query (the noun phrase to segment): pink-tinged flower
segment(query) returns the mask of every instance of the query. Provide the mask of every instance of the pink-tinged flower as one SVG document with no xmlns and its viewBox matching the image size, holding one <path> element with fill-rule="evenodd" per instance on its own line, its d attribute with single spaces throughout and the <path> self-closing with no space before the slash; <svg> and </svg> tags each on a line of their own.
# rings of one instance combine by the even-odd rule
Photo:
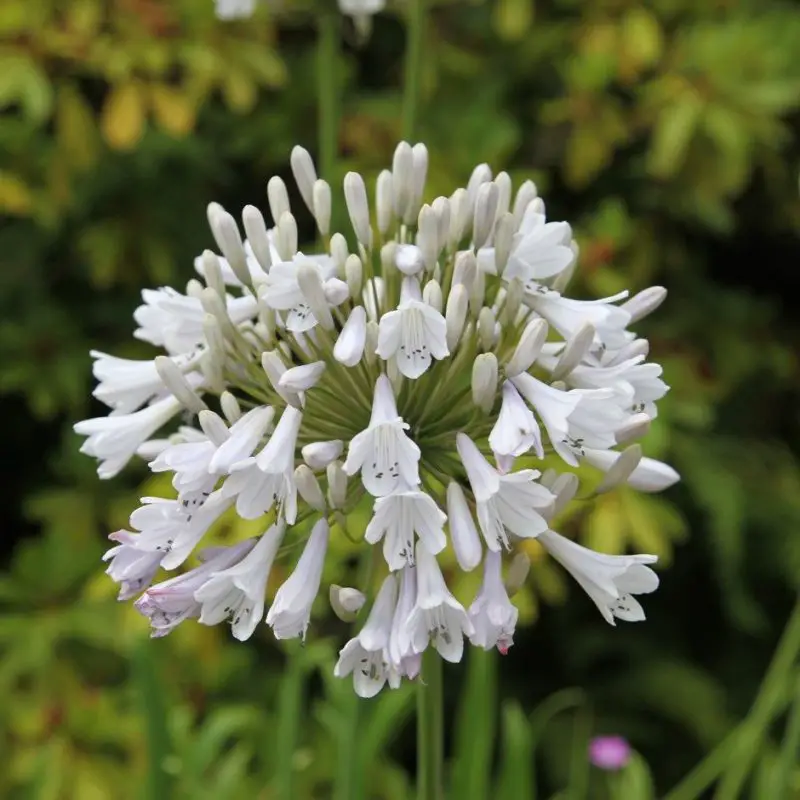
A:
<svg viewBox="0 0 800 800">
<path fill-rule="evenodd" d="M 606 771 L 617 771 L 623 768 L 628 764 L 631 754 L 631 747 L 625 738 L 615 735 L 599 736 L 592 739 L 589 745 L 589 760 L 595 766 Z"/>
</svg>

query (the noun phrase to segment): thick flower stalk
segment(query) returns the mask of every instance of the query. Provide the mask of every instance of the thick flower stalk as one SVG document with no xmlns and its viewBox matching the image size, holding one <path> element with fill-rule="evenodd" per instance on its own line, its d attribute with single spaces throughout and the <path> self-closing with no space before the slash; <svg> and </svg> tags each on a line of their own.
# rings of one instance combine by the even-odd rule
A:
<svg viewBox="0 0 800 800">
<path fill-rule="evenodd" d="M 166 287 L 144 291 L 134 336 L 164 350 L 154 360 L 134 361 L 95 352 L 96 397 L 112 409 L 108 416 L 79 422 L 74 429 L 86 437 L 81 450 L 98 459 L 100 477 L 112 478 L 136 455 L 173 476 L 174 498 L 144 498 L 106 555 L 109 574 L 161 637 L 191 617 L 209 626 L 227 619 L 236 638 L 246 640 L 263 620 L 278 638 L 306 637 L 331 536 L 360 536 L 362 548 L 380 547 L 384 578 L 375 597 L 371 586 L 329 588 L 337 614 L 352 620 L 365 608 L 361 630 L 342 650 L 336 675 L 353 675 L 355 690 L 364 697 L 418 674 L 422 653 L 431 646 L 448 661 L 460 661 L 465 644 L 508 652 L 518 616 L 509 596 L 518 580 L 502 572 L 523 540 L 535 538 L 573 575 L 609 623 L 645 618 L 637 596 L 656 590 L 655 556 L 597 554 L 554 532 L 551 521 L 573 498 L 580 482 L 572 470 L 585 463 L 598 472 L 597 494 L 624 483 L 645 491 L 663 490 L 679 478 L 669 466 L 644 457 L 638 444 L 667 389 L 658 365 L 647 362 L 648 344 L 630 329 L 666 296 L 660 287 L 590 302 L 565 296 L 579 254 L 568 223 L 547 221 L 544 204 L 531 181 L 513 191 L 509 176 L 478 165 L 465 187 L 424 204 L 428 155 L 425 146 L 401 143 L 375 185 L 372 209 L 363 177 L 353 172 L 344 177 L 344 194 L 354 236 L 330 235 L 331 191 L 302 147 L 294 150 L 290 161 L 300 194 L 316 223 L 325 252 L 308 256 L 298 250 L 297 223 L 280 177 L 267 184 L 273 228 L 253 205 L 243 209 L 242 226 L 216 203 L 208 208 L 209 223 L 220 252 L 203 252 L 184 293 Z M 200 550 L 198 565 L 157 583 L 159 571 L 181 568 L 222 514 L 231 509 L 245 519 L 263 519 L 264 533 L 254 540 Z M 438 557 L 450 546 L 461 570 L 483 569 L 483 585 L 467 609 L 449 591 Z M 270 569 L 290 552 L 295 567 L 268 608 L 265 595 Z M 357 508 L 370 510 L 364 533 L 353 532 L 350 517 Z"/>
</svg>

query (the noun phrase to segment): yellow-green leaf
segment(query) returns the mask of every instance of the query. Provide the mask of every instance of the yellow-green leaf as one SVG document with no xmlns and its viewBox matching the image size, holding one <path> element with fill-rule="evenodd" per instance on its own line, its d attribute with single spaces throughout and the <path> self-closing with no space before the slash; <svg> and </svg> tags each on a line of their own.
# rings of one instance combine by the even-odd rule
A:
<svg viewBox="0 0 800 800">
<path fill-rule="evenodd" d="M 101 118 L 101 128 L 105 139 L 111 148 L 121 150 L 129 150 L 135 148 L 143 135 L 146 119 L 143 92 L 142 87 L 135 82 L 129 82 L 113 87 L 105 102 Z"/>
<path fill-rule="evenodd" d="M 24 216 L 30 214 L 35 199 L 30 189 L 22 179 L 11 173 L 4 171 L 0 171 L 0 209 L 9 214 Z"/>
<path fill-rule="evenodd" d="M 65 84 L 60 87 L 57 95 L 56 118 L 57 141 L 72 168 L 83 169 L 90 167 L 96 159 L 98 136 L 93 114 L 81 94 L 73 84 Z"/>
<path fill-rule="evenodd" d="M 530 28 L 533 22 L 535 10 L 535 0 L 499 0 L 494 4 L 493 13 L 495 29 L 500 37 L 509 41 L 514 41 L 522 39 Z"/>
<path fill-rule="evenodd" d="M 673 105 L 667 107 L 661 112 L 655 130 L 648 158 L 648 168 L 653 175 L 662 178 L 674 176 L 682 166 L 702 113 L 702 105 L 696 96 L 690 94 L 685 96 Z"/>
<path fill-rule="evenodd" d="M 197 110 L 194 102 L 187 94 L 165 84 L 154 84 L 150 89 L 150 97 L 153 111 L 158 124 L 169 133 L 177 137 L 182 137 L 190 133 L 194 126 Z"/>
</svg>

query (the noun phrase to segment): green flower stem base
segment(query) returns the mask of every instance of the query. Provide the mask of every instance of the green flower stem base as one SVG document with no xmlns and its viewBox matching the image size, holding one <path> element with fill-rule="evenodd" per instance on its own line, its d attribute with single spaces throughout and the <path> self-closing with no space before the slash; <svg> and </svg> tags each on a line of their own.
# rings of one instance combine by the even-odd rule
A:
<svg viewBox="0 0 800 800">
<path fill-rule="evenodd" d="M 417 800 L 443 800 L 443 769 L 444 753 L 443 730 L 443 690 L 442 661 L 437 651 L 429 646 L 423 657 L 422 673 L 417 685 Z"/>
</svg>

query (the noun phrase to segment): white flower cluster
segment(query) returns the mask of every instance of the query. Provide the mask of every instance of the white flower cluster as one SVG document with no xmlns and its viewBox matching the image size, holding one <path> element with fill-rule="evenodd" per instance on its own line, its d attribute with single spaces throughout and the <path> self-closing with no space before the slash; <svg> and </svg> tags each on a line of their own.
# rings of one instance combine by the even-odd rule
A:
<svg viewBox="0 0 800 800">
<path fill-rule="evenodd" d="M 153 360 L 133 361 L 94 352 L 95 397 L 111 407 L 110 415 L 77 423 L 83 452 L 100 460 L 99 476 L 110 479 L 136 454 L 148 460 L 153 472 L 170 471 L 177 498 L 144 498 L 129 520 L 132 530 L 113 533 L 108 572 L 121 586 L 120 600 L 141 595 L 135 604 L 159 637 L 190 617 L 209 625 L 228 620 L 237 639 L 246 640 L 263 618 L 278 638 L 304 637 L 320 582 L 330 536 L 346 535 L 353 510 L 372 506 L 363 546 L 381 543 L 387 575 L 362 629 L 342 650 L 335 674 L 353 674 L 356 691 L 365 697 L 418 672 L 421 654 L 430 644 L 447 660 L 460 661 L 465 637 L 476 646 L 508 651 L 518 616 L 501 573 L 503 557 L 523 539 L 535 538 L 577 579 L 608 622 L 645 618 L 635 595 L 654 591 L 658 583 L 650 555 L 614 556 L 597 554 L 553 532 L 549 522 L 575 495 L 580 481 L 568 468 L 587 463 L 603 472 L 596 494 L 624 482 L 648 492 L 666 488 L 679 478 L 669 466 L 644 457 L 638 444 L 667 389 L 659 365 L 646 362 L 649 345 L 629 328 L 661 303 L 666 291 L 655 286 L 620 304 L 627 294 L 595 301 L 569 299 L 563 294 L 576 266 L 577 250 L 568 223 L 547 221 L 544 204 L 529 180 L 514 193 L 509 176 L 478 165 L 465 188 L 423 205 L 429 154 L 423 145 L 399 144 L 390 169 L 377 175 L 372 218 L 364 179 L 352 171 L 344 179 L 344 197 L 355 237 L 354 253 L 342 233 L 330 234 L 332 192 L 303 148 L 294 148 L 290 164 L 303 201 L 314 217 L 326 253 L 308 256 L 298 251 L 298 233 L 284 181 L 274 176 L 267 186 L 273 229 L 253 205 L 243 209 L 244 242 L 235 219 L 217 203 L 208 207 L 209 224 L 222 255 L 204 251 L 184 294 L 169 288 L 144 291 L 134 336 L 165 350 Z M 200 565 L 152 586 L 157 570 L 181 567 L 217 519 L 231 506 L 243 519 L 265 518 L 266 532 L 258 539 L 200 552 Z M 483 584 L 468 610 L 450 594 L 437 559 L 449 542 L 463 571 L 483 565 Z M 265 587 L 273 561 L 285 555 L 281 545 L 305 542 L 302 554 L 265 615 Z M 366 598 L 357 590 L 331 587 L 331 602 L 340 616 L 354 619 Z M 184 423 L 169 438 L 153 438 L 182 411 Z M 565 471 L 530 469 L 547 456 Z"/>
</svg>

